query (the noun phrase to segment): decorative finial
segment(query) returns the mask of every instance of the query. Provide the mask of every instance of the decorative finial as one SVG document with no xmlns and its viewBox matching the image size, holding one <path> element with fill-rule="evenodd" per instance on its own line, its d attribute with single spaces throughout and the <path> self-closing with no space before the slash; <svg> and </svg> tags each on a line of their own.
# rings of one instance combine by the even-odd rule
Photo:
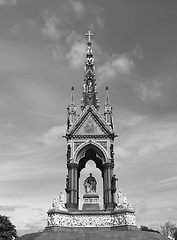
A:
<svg viewBox="0 0 177 240">
<path fill-rule="evenodd" d="M 72 85 L 71 90 L 71 96 L 70 105 L 75 106 L 74 93 L 74 87 Z"/>
<path fill-rule="evenodd" d="M 87 34 L 86 32 L 86 36 L 88 36 L 88 42 L 91 42 L 91 36 L 93 36 L 93 33 L 91 33 L 90 29 Z"/>
</svg>

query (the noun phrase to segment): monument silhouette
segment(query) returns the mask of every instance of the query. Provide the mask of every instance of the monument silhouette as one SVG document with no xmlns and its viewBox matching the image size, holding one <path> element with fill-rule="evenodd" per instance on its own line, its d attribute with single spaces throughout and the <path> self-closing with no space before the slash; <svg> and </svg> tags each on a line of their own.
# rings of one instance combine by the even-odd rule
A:
<svg viewBox="0 0 177 240">
<path fill-rule="evenodd" d="M 117 179 L 114 173 L 115 160 L 114 159 L 114 140 L 116 136 L 114 132 L 112 109 L 109 97 L 108 87 L 106 87 L 106 99 L 104 105 L 104 113 L 101 115 L 99 111 L 99 103 L 97 95 L 97 88 L 95 72 L 94 58 L 92 50 L 92 43 L 91 38 L 93 35 L 89 30 L 86 36 L 88 37 L 87 46 L 86 58 L 84 70 L 85 74 L 83 83 L 81 105 L 81 112 L 79 116 L 76 111 L 76 107 L 74 97 L 74 87 L 71 88 L 71 99 L 67 109 L 67 129 L 65 137 L 67 142 L 67 159 L 66 164 L 68 172 L 66 179 L 66 202 L 64 202 L 64 196 L 61 192 L 58 200 L 54 199 L 52 207 L 48 212 L 48 225 L 47 230 L 57 229 L 62 227 L 77 228 L 84 228 L 88 227 L 97 228 L 109 228 L 132 229 L 136 229 L 135 213 L 131 205 L 127 203 L 126 197 L 121 194 L 116 195 L 116 183 Z M 103 184 L 103 209 L 100 210 L 99 199 L 96 189 L 97 182 L 94 176 L 90 173 L 83 183 L 79 182 L 81 172 L 89 160 L 95 161 L 96 166 L 101 172 Z M 83 184 L 85 192 L 83 196 L 83 205 L 82 210 L 79 210 L 79 200 L 80 196 L 79 189 L 79 184 Z M 119 202 L 116 201 L 119 197 Z"/>
<path fill-rule="evenodd" d="M 135 212 L 131 204 L 127 202 L 127 198 L 122 193 L 116 186 L 118 180 L 114 171 L 115 163 L 114 144 L 114 140 L 117 136 L 114 131 L 113 118 L 113 111 L 110 102 L 108 87 L 106 87 L 106 99 L 104 105 L 104 111 L 102 115 L 99 111 L 99 103 L 97 95 L 97 88 L 95 72 L 94 58 L 92 50 L 92 43 L 91 38 L 93 35 L 90 31 L 85 35 L 88 37 L 87 46 L 86 58 L 84 70 L 85 74 L 83 83 L 81 105 L 81 114 L 77 115 L 74 97 L 74 87 L 71 88 L 71 99 L 67 109 L 67 128 L 65 137 L 67 144 L 66 163 L 67 171 L 66 180 L 65 197 L 63 192 L 60 192 L 59 197 L 53 200 L 52 205 L 48 212 L 48 223 L 43 233 L 35 240 L 42 240 L 47 239 L 51 240 L 70 239 L 103 239 L 146 239 L 142 233 L 138 233 L 136 223 Z M 102 194 L 103 198 L 103 206 L 101 210 L 99 200 L 99 195 L 97 192 L 97 180 L 92 173 L 88 172 L 88 176 L 84 182 L 80 183 L 80 173 L 86 167 L 86 163 L 90 160 L 94 161 L 97 168 L 100 170 L 103 184 Z M 85 192 L 83 196 L 83 204 L 82 209 L 79 209 L 79 202 L 80 198 L 79 185 L 83 187 Z M 160 235 L 155 238 L 153 234 L 150 239 L 160 239 Z M 131 235 L 127 233 L 132 231 Z M 128 232 L 124 234 L 121 232 Z"/>
</svg>

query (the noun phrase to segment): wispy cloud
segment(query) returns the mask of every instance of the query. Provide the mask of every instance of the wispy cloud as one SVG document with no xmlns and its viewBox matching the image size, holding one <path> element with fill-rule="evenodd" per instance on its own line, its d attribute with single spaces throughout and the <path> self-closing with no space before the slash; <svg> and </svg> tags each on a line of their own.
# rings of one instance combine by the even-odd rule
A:
<svg viewBox="0 0 177 240">
<path fill-rule="evenodd" d="M 77 0 L 68 0 L 69 3 L 74 11 L 77 15 L 77 16 L 82 17 L 83 16 L 85 11 L 85 7 L 81 1 Z"/>
<path fill-rule="evenodd" d="M 165 187 L 170 186 L 175 184 L 176 186 L 177 184 L 177 176 L 173 176 L 173 177 L 168 178 L 160 180 L 161 181 L 157 181 L 155 185 L 157 186 L 155 187 L 163 187 L 167 186 Z"/>
<path fill-rule="evenodd" d="M 60 40 L 62 36 L 63 33 L 62 32 L 59 28 L 61 21 L 60 17 L 56 16 L 55 14 L 51 14 L 51 15 L 46 11 L 44 14 L 44 18 L 45 22 L 44 26 L 41 30 L 41 31 L 43 35 L 48 37 L 52 40 Z"/>
<path fill-rule="evenodd" d="M 19 23 L 15 23 L 11 29 L 10 28 L 11 33 L 19 35 L 23 35 L 30 32 L 30 33 L 33 32 L 33 33 L 38 31 L 37 25 L 36 24 L 34 20 L 30 19 L 25 19 L 25 20 Z"/>
<path fill-rule="evenodd" d="M 17 0 L 0 0 L 0 5 L 6 5 L 15 6 L 17 4 Z"/>
<path fill-rule="evenodd" d="M 130 157 L 132 153 L 127 149 L 123 147 L 119 146 L 116 146 L 115 149 L 115 155 L 121 158 L 126 158 Z"/>
<path fill-rule="evenodd" d="M 152 153 L 153 152 L 161 150 L 170 146 L 176 145 L 177 144 L 177 140 L 176 136 L 177 132 L 177 124 L 175 123 L 170 123 L 163 125 L 159 123 L 159 127 L 157 124 L 155 129 L 153 128 L 152 130 L 148 129 L 147 131 L 144 131 L 142 136 L 143 138 L 140 143 L 140 148 L 138 152 L 138 155 L 141 156 L 147 155 Z"/>
<path fill-rule="evenodd" d="M 84 64 L 86 53 L 86 45 L 84 40 L 77 32 L 73 31 L 67 38 L 67 43 L 70 47 L 70 50 L 67 52 L 66 57 L 69 63 L 74 67 L 78 67 Z"/>
<path fill-rule="evenodd" d="M 116 77 L 118 74 L 119 73 L 130 74 L 132 70 L 135 66 L 135 64 L 133 60 L 129 55 L 125 54 L 120 54 L 122 55 L 115 55 L 110 58 L 104 65 L 98 67 L 97 71 L 97 75 L 100 80 L 100 81 L 104 81 L 109 79 L 109 80 Z"/>
<path fill-rule="evenodd" d="M 136 45 L 132 51 L 132 55 L 136 57 L 141 60 L 144 58 L 143 51 L 143 49 L 141 45 L 137 44 Z"/>
<path fill-rule="evenodd" d="M 51 145 L 49 146 L 53 145 L 54 146 L 59 145 L 59 140 L 58 142 L 59 137 L 60 137 L 66 133 L 66 125 L 64 124 L 65 125 L 60 125 L 52 127 L 49 129 L 44 133 L 40 136 L 33 135 L 31 136 L 34 141 L 37 141 L 46 145 Z"/>
<path fill-rule="evenodd" d="M 17 209 L 22 208 L 26 208 L 26 206 L 20 206 L 6 205 L 0 205 L 0 211 L 5 211 L 6 213 L 6 211 L 8 212 L 11 211 L 9 212 L 14 211 Z"/>
<path fill-rule="evenodd" d="M 137 88 L 138 94 L 140 99 L 144 101 L 147 100 L 151 101 L 152 100 L 153 100 L 162 96 L 161 89 L 162 82 L 156 81 L 158 80 L 152 80 L 154 81 L 149 81 L 145 83 L 140 82 L 138 85 L 139 85 L 138 90 Z"/>
</svg>

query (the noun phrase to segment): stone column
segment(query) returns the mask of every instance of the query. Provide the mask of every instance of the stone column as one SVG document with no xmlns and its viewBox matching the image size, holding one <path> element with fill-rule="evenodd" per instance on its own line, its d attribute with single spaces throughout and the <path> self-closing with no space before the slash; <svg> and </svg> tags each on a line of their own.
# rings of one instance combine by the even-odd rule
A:
<svg viewBox="0 0 177 240">
<path fill-rule="evenodd" d="M 67 165 L 68 169 L 69 185 L 69 189 L 67 195 L 68 195 L 67 197 L 67 201 L 66 206 L 68 210 L 71 209 L 78 209 L 78 178 L 77 180 L 78 176 L 77 170 L 78 168 L 77 164 L 73 163 L 70 163 Z"/>
<path fill-rule="evenodd" d="M 106 210 L 108 201 L 107 196 L 107 170 L 108 169 L 104 168 L 103 179 L 103 191 L 104 205 L 104 210 L 105 208 Z"/>
<path fill-rule="evenodd" d="M 113 210 L 114 207 L 112 206 L 114 205 L 113 202 L 113 196 L 111 190 L 111 186 L 112 170 L 112 164 L 110 163 L 105 163 L 103 167 L 104 169 L 104 179 L 105 177 L 104 185 L 104 189 L 105 195 L 104 193 L 105 199 L 105 206 L 106 210 Z"/>
</svg>

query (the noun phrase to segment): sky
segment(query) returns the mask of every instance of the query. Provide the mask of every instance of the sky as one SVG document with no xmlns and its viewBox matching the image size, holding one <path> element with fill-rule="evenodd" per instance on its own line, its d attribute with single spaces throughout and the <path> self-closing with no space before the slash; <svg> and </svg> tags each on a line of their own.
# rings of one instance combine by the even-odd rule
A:
<svg viewBox="0 0 177 240">
<path fill-rule="evenodd" d="M 58 196 L 60 191 L 64 191 L 67 171 L 66 162 L 66 140 L 62 137 L 66 132 L 67 107 L 70 101 L 71 87 L 74 85 L 77 110 L 80 114 L 80 103 L 82 95 L 82 85 L 84 77 L 84 65 L 86 53 L 86 38 L 85 34 L 90 29 L 93 33 L 93 51 L 96 68 L 96 78 L 98 89 L 98 96 L 100 103 L 100 113 L 102 113 L 105 99 L 105 87 L 108 86 L 113 112 L 115 133 L 120 137 L 115 139 L 115 173 L 119 179 L 117 186 L 127 198 L 135 210 L 138 227 L 144 225 L 158 230 L 160 225 L 170 221 L 177 224 L 177 173 L 177 66 L 177 32 L 176 28 L 177 16 L 177 0 L 101 0 L 0 0 L 0 172 L 0 214 L 8 216 L 17 229 L 18 235 L 43 230 L 47 224 L 47 212 L 51 206 L 52 199 Z M 99 181 L 100 173 L 93 163 L 89 161 L 85 169 L 81 172 L 80 191 L 83 191 L 82 181 L 91 170 Z"/>
</svg>

